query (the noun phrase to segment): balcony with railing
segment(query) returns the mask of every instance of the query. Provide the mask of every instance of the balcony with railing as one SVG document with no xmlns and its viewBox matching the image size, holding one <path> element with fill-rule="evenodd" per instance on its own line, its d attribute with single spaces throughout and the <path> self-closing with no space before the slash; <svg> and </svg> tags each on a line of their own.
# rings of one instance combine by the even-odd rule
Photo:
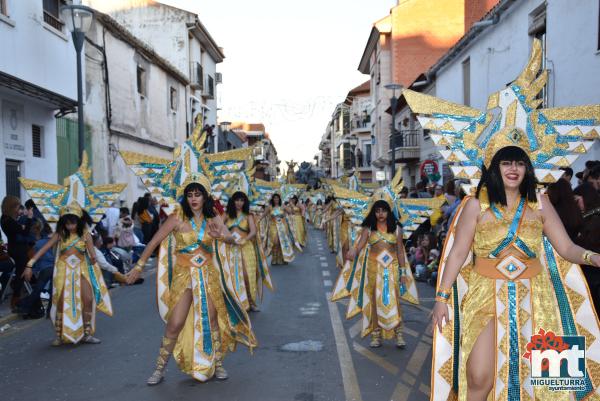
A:
<svg viewBox="0 0 600 401">
<path fill-rule="evenodd" d="M 371 125 L 370 116 L 366 116 L 362 118 L 358 117 L 354 117 L 351 121 L 351 134 L 359 133 L 364 132 L 370 132 L 371 130 Z"/>
<path fill-rule="evenodd" d="M 58 31 L 62 32 L 64 24 L 62 21 L 55 16 L 44 10 L 43 14 L 43 18 L 44 22 L 50 26 Z"/>
<path fill-rule="evenodd" d="M 423 133 L 423 131 L 419 129 L 413 130 L 404 130 L 396 131 L 395 137 L 390 137 L 390 150 L 388 151 L 391 160 L 392 152 L 392 147 L 394 147 L 394 156 L 396 162 L 407 162 L 417 160 L 420 158 L 420 138 Z"/>
</svg>

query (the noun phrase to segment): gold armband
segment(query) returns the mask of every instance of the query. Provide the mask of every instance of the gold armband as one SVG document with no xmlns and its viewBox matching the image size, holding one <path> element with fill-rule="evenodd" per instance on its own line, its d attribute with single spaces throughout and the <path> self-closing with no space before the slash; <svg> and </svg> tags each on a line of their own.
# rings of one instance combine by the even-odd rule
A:
<svg viewBox="0 0 600 401">
<path fill-rule="evenodd" d="M 452 288 L 446 289 L 441 288 L 437 290 L 435 300 L 437 302 L 441 302 L 447 304 L 448 304 L 452 301 L 450 300 Z"/>
</svg>

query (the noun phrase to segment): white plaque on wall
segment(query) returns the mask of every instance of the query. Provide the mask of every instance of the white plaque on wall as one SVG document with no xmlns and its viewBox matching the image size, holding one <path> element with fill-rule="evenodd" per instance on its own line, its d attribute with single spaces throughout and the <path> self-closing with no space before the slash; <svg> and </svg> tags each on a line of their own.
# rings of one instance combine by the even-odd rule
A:
<svg viewBox="0 0 600 401">
<path fill-rule="evenodd" d="M 24 105 L 19 104 L 4 100 L 2 103 L 2 117 L 3 139 L 3 148 L 6 156 L 26 157 L 25 146 L 25 133 L 24 110 Z"/>
</svg>

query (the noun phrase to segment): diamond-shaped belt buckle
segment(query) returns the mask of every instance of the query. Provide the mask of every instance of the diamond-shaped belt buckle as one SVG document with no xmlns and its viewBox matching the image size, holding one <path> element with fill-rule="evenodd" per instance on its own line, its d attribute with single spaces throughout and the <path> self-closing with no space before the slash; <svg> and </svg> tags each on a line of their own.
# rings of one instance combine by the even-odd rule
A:
<svg viewBox="0 0 600 401">
<path fill-rule="evenodd" d="M 191 258 L 190 260 L 193 266 L 198 268 L 203 266 L 204 265 L 206 261 L 206 257 L 201 253 L 199 253 Z"/>
<path fill-rule="evenodd" d="M 513 280 L 520 276 L 525 270 L 527 268 L 526 264 L 517 258 L 511 255 L 509 255 L 503 259 L 496 265 L 496 269 L 506 277 L 510 280 Z"/>
<path fill-rule="evenodd" d="M 383 250 L 378 256 L 376 259 L 382 266 L 387 267 L 391 264 L 393 260 L 393 255 L 392 257 L 391 253 L 386 250 Z"/>
<path fill-rule="evenodd" d="M 72 268 L 74 268 L 78 266 L 81 262 L 81 259 L 74 254 L 72 254 L 66 259 L 66 263 Z"/>
</svg>

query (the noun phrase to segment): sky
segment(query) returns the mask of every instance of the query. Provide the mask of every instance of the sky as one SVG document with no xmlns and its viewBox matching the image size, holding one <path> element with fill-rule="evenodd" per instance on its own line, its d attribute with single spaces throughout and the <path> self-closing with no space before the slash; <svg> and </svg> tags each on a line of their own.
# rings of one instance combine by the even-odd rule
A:
<svg viewBox="0 0 600 401">
<path fill-rule="evenodd" d="M 397 0 L 304 0 L 300 1 L 280 0 L 160 0 L 161 2 L 198 13 L 200 20 L 220 47 L 224 47 L 225 61 L 217 66 L 217 71 L 223 73 L 223 83 L 217 88 L 219 121 L 244 121 L 252 123 L 264 123 L 281 160 L 312 161 L 318 150 L 318 145 L 337 103 L 342 102 L 349 91 L 368 79 L 368 75 L 361 74 L 357 69 L 374 22 L 388 15 Z"/>
</svg>

